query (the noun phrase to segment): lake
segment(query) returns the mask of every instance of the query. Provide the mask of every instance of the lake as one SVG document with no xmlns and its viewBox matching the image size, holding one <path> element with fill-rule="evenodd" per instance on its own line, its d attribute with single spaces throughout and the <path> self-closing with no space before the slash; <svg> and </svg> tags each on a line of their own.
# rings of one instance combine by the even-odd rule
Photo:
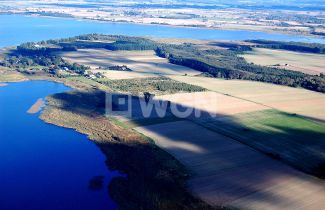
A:
<svg viewBox="0 0 325 210">
<path fill-rule="evenodd" d="M 0 15 L 0 47 L 19 44 L 30 41 L 38 41 L 50 39 L 69 37 L 82 34 L 92 33 L 115 34 L 135 36 L 149 36 L 167 38 L 187 38 L 213 40 L 236 40 L 259 39 L 286 41 L 295 41 L 312 42 L 325 43 L 325 39 L 291 35 L 277 34 L 262 32 L 228 30 L 216 30 L 200 28 L 194 28 L 176 27 L 152 25 L 147 25 L 120 23 L 116 23 L 93 21 L 80 20 L 65 18 L 35 17 L 18 15 Z"/>
<path fill-rule="evenodd" d="M 8 86 L 0 87 L 0 210 L 20 210 L 24 209 L 33 210 L 69 210 L 73 209 L 84 210 L 95 210 L 116 209 L 116 205 L 109 196 L 107 187 L 112 178 L 119 173 L 108 171 L 105 163 L 105 157 L 97 146 L 84 135 L 78 133 L 73 130 L 60 127 L 45 123 L 39 119 L 39 114 L 28 114 L 27 111 L 39 98 L 43 98 L 50 94 L 63 92 L 71 89 L 61 84 L 44 81 L 26 81 L 28 82 L 10 83 Z M 101 189 L 96 189 L 90 188 L 91 184 L 95 177 L 103 177 L 103 184 Z"/>
</svg>

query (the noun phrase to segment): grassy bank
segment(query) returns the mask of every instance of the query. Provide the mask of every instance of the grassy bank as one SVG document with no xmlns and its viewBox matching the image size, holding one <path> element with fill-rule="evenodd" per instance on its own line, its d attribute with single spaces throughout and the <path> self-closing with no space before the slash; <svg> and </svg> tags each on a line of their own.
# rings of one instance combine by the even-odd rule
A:
<svg viewBox="0 0 325 210">
<path fill-rule="evenodd" d="M 0 67 L 0 82 L 14 82 L 23 81 L 27 79 L 24 75 L 15 71 L 10 71 L 12 70 L 8 71 L 7 69 L 1 69 Z"/>
</svg>

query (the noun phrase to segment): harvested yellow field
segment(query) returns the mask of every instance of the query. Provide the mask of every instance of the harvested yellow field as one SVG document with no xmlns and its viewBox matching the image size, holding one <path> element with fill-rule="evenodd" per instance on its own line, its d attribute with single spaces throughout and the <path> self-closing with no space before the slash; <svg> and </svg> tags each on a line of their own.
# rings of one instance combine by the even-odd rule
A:
<svg viewBox="0 0 325 210">
<path fill-rule="evenodd" d="M 177 65 L 170 64 L 167 59 L 161 58 L 156 55 L 154 51 L 111 51 L 104 49 L 81 49 L 76 52 L 71 52 L 63 54 L 63 58 L 69 62 L 82 64 L 91 67 L 92 70 L 96 70 L 100 67 L 106 67 L 120 65 L 125 65 L 133 71 L 131 72 L 117 72 L 105 71 L 108 73 L 104 74 L 110 79 L 125 79 L 136 78 L 151 77 L 154 75 L 196 75 L 201 73 L 189 68 Z"/>
<path fill-rule="evenodd" d="M 277 50 L 269 49 L 257 48 L 252 51 L 245 54 L 243 56 L 248 62 L 252 62 L 259 65 L 267 66 L 271 66 L 278 65 L 278 67 L 290 70 L 299 71 L 308 74 L 314 75 L 318 75 L 321 73 L 325 73 L 325 55 L 306 53 L 293 52 L 284 50 Z"/>
<path fill-rule="evenodd" d="M 180 106 L 192 108 L 196 110 L 215 115 L 223 116 L 223 115 L 227 116 L 236 114 L 243 113 L 258 111 L 262 110 L 269 109 L 268 107 L 262 105 L 232 97 L 222 94 L 210 91 L 206 92 L 186 93 L 180 93 L 169 95 L 158 96 L 153 99 L 167 101 L 169 101 Z"/>
<path fill-rule="evenodd" d="M 157 145 L 164 149 L 174 156 L 179 160 L 193 172 L 193 176 L 189 181 L 190 190 L 196 195 L 210 204 L 217 205 L 233 206 L 242 209 L 266 209 L 270 210 L 277 209 L 304 209 L 317 210 L 322 208 L 325 204 L 325 188 L 321 180 L 315 179 L 296 170 L 280 162 L 268 157 L 245 145 L 188 121 L 173 122 L 146 126 L 136 128 L 136 130 L 153 139 Z"/>
<path fill-rule="evenodd" d="M 107 78 L 113 80 L 130 79 L 134 79 L 145 78 L 154 77 L 158 75 L 156 74 L 150 73 L 146 73 L 131 71 L 120 71 L 108 70 L 110 71 L 104 70 L 90 70 L 94 73 L 98 73 L 97 72 L 101 73 Z"/>
<path fill-rule="evenodd" d="M 109 114 L 120 122 L 134 124 L 139 120 L 143 123 L 148 124 L 156 124 L 166 120 L 178 121 L 187 118 L 197 117 L 203 119 L 213 117 L 227 117 L 239 114 L 259 111 L 268 110 L 269 108 L 258 104 L 210 91 L 208 92 L 180 93 L 165 95 L 155 96 L 151 102 L 153 108 L 148 111 L 145 105 L 144 107 L 145 101 L 143 98 L 133 98 L 128 101 L 130 105 L 129 109 L 130 113 L 130 116 L 119 113 L 115 114 L 111 113 Z M 167 104 L 168 101 L 171 102 L 170 108 L 168 110 L 161 104 Z M 161 117 L 159 113 L 163 113 Z M 190 109 L 183 109 L 188 108 Z"/>
<path fill-rule="evenodd" d="M 178 76 L 171 76 L 171 78 L 178 81 L 203 87 L 209 90 L 214 91 L 259 104 L 285 112 L 298 114 L 304 116 L 321 121 L 325 122 L 325 94 L 315 92 L 303 89 L 289 87 L 258 82 L 238 80 L 225 80 L 212 78 L 200 77 Z"/>
</svg>

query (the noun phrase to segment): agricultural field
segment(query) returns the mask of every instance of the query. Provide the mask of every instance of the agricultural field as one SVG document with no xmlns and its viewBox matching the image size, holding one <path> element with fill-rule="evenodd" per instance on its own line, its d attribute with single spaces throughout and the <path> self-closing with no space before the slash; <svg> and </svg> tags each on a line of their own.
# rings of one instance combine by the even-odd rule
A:
<svg viewBox="0 0 325 210">
<path fill-rule="evenodd" d="M 322 153 L 324 146 L 323 140 L 325 136 L 325 125 L 305 118 L 294 113 L 288 113 L 279 111 L 271 106 L 256 101 L 238 97 L 223 93 L 211 91 L 205 92 L 183 93 L 177 93 L 168 95 L 154 96 L 153 102 L 160 101 L 171 102 L 172 105 L 176 105 L 179 111 L 183 108 L 191 108 L 192 114 L 185 117 L 211 130 L 237 140 L 273 157 L 280 159 L 287 163 L 296 167 L 303 171 L 319 176 L 319 169 L 325 157 Z M 154 111 L 149 115 L 146 118 L 141 111 L 140 103 L 133 98 L 132 107 L 132 116 L 117 116 L 118 121 L 122 121 L 132 127 L 153 124 L 157 124 L 167 122 L 179 121 L 180 116 L 175 115 L 174 111 L 168 108 L 166 118 L 160 121 L 158 114 Z M 300 93 L 292 93 L 281 90 L 267 89 L 271 91 L 267 96 L 268 99 L 278 92 L 285 94 L 282 98 L 273 98 L 278 103 L 282 102 L 288 95 L 299 95 Z M 291 91 L 301 89 L 286 88 Z M 196 111 L 203 115 L 195 116 Z M 195 77 L 197 81 L 203 78 Z M 305 98 L 299 100 L 307 100 L 307 94 Z M 155 103 L 153 108 L 158 108 Z M 314 101 L 315 105 L 320 105 Z M 324 109 L 324 105 L 319 108 Z M 304 110 L 310 110 L 305 107 Z M 307 141 L 304 139 L 313 139 Z"/>
<path fill-rule="evenodd" d="M 322 171 L 324 169 L 325 155 L 323 152 L 325 147 L 325 125 L 308 120 L 302 117 L 269 109 L 271 110 L 267 110 L 240 114 L 233 116 L 229 116 L 221 119 L 217 118 L 205 120 L 201 120 L 200 124 L 205 127 L 230 137 L 239 141 L 275 158 L 283 161 L 301 170 L 323 178 L 325 175 Z"/>
<path fill-rule="evenodd" d="M 116 80 L 135 79 L 142 79 L 159 76 L 159 75 L 151 73 L 147 73 L 131 71 L 124 71 L 106 70 L 91 70 L 92 73 L 100 73 L 106 77 L 108 79 L 112 80 Z"/>
<path fill-rule="evenodd" d="M 314 75 L 318 75 L 321 73 L 325 73 L 325 55 L 308 53 L 304 53 L 281 50 L 268 49 L 260 48 L 256 48 L 252 50 L 254 51 L 247 52 L 242 56 L 249 62 L 260 65 L 267 66 L 282 68 L 295 71 L 299 71 L 308 74 Z"/>
<path fill-rule="evenodd" d="M 210 204 L 232 206 L 244 209 L 294 209 L 298 207 L 309 208 L 318 208 L 323 205 L 322 198 L 325 194 L 325 190 L 318 180 L 295 169 L 293 167 L 317 176 L 322 177 L 322 170 L 325 129 L 324 125 L 302 117 L 305 116 L 320 122 L 325 122 L 325 98 L 323 94 L 301 89 L 249 81 L 225 80 L 195 76 L 199 73 L 191 69 L 193 75 L 187 71 L 176 72 L 175 68 L 187 68 L 170 64 L 163 69 L 159 66 L 163 59 L 155 56 L 152 51 L 137 52 L 95 50 L 96 58 L 92 60 L 94 53 L 93 49 L 64 54 L 64 58 L 70 62 L 77 62 L 91 67 L 91 72 L 104 72 L 106 78 L 96 80 L 110 89 L 136 95 L 141 92 L 148 91 L 156 94 L 154 100 L 168 101 L 183 107 L 191 107 L 201 111 L 215 114 L 218 117 L 180 119 L 172 115 L 169 110 L 164 118 L 159 118 L 158 114 L 154 112 L 148 117 L 144 117 L 139 105 L 141 98 L 132 98 L 132 116 L 113 115 L 111 120 L 120 126 L 135 130 L 154 140 L 156 144 L 174 156 L 190 169 L 192 174 L 188 184 L 193 193 Z M 184 84 L 195 85 L 193 91 L 185 91 L 175 86 L 177 91 L 170 90 L 161 92 L 157 74 L 167 76 L 173 84 Z M 97 68 L 116 65 L 126 65 L 133 71 L 104 71 Z M 251 176 L 251 171 L 260 171 L 258 178 Z M 90 59 L 83 61 L 80 53 L 85 53 Z M 110 72 L 114 72 L 115 76 L 110 78 Z M 203 88 L 210 90 L 205 92 Z M 298 193 L 292 194 L 292 190 Z M 154 70 L 148 71 L 149 67 Z"/>
<path fill-rule="evenodd" d="M 129 103 L 131 106 L 131 112 L 129 116 L 122 115 L 119 113 L 113 117 L 127 127 L 135 127 L 154 124 L 183 120 L 184 117 L 189 118 L 195 117 L 194 113 L 197 112 L 199 117 L 204 119 L 216 116 L 217 117 L 222 118 L 226 116 L 230 116 L 241 113 L 251 112 L 265 110 L 270 108 L 261 105 L 227 96 L 219 93 L 208 91 L 209 92 L 204 91 L 200 92 L 178 93 L 154 96 L 151 102 L 153 108 L 149 115 L 145 111 L 143 114 L 141 104 L 145 103 L 143 97 L 128 99 L 133 101 Z M 170 111 L 172 106 L 181 112 L 186 108 L 190 108 L 191 114 L 187 116 L 180 116 L 183 114 Z M 172 104 L 167 109 L 164 105 L 168 102 Z M 159 116 L 158 112 L 166 114 L 163 117 Z"/>
<path fill-rule="evenodd" d="M 104 49 L 80 49 L 75 52 L 70 52 L 62 54 L 62 57 L 67 61 L 71 63 L 76 63 L 85 65 L 90 67 L 94 73 L 99 72 L 103 73 L 108 79 L 119 79 L 142 78 L 151 77 L 159 75 L 196 75 L 201 73 L 194 70 L 186 67 L 170 64 L 167 59 L 161 58 L 156 55 L 154 51 L 111 51 Z M 120 72 L 105 70 L 101 71 L 97 68 L 102 67 L 118 66 L 116 65 L 125 65 L 133 71 L 129 72 Z"/>
<path fill-rule="evenodd" d="M 157 145 L 164 149 L 174 156 L 192 171 L 193 175 L 189 182 L 189 186 L 191 191 L 205 201 L 211 204 L 218 205 L 234 206 L 240 209 L 297 209 L 298 207 L 304 209 L 314 209 L 321 208 L 325 194 L 325 188 L 319 181 L 301 173 L 282 163 L 266 156 L 249 147 L 221 134 L 188 121 L 179 121 L 146 126 L 137 127 L 136 130 L 153 139 Z M 259 171 L 258 176 L 252 176 L 252 171 Z"/>
<path fill-rule="evenodd" d="M 203 87 L 209 90 L 224 94 L 241 99 L 252 102 L 274 109 L 289 113 L 296 114 L 321 122 L 325 123 L 325 96 L 324 94 L 302 89 L 264 83 L 259 82 L 236 80 L 225 80 L 205 77 L 171 76 L 171 78 L 178 81 Z"/>
<path fill-rule="evenodd" d="M 316 209 L 323 205 L 322 197 L 325 193 L 325 189 L 317 180 L 294 169 L 295 168 L 319 177 L 323 177 L 324 149 L 325 125 L 292 113 L 288 113 L 276 110 L 285 108 L 295 110 L 292 106 L 298 104 L 303 112 L 311 118 L 323 114 L 324 105 L 315 99 L 324 100 L 322 94 L 304 90 L 260 83 L 240 81 L 229 81 L 197 77 L 171 76 L 176 80 L 204 87 L 217 92 L 187 93 L 159 96 L 154 99 L 168 100 L 186 107 L 192 107 L 217 114 L 216 118 L 189 118 L 184 120 L 156 121 L 147 124 L 143 122 L 137 124 L 136 130 L 154 140 L 158 146 L 163 148 L 173 155 L 192 171 L 193 175 L 189 182 L 190 189 L 203 200 L 211 204 L 233 206 L 244 209 L 282 209 L 309 208 Z M 259 171 L 259 177 L 251 177 L 251 171 Z M 297 100 L 311 102 L 305 106 Z M 292 103 L 291 109 L 282 105 Z M 314 111 L 308 113 L 308 109 Z M 292 194 L 292 190 L 298 193 Z M 151 121 L 150 117 L 147 121 Z"/>
<path fill-rule="evenodd" d="M 268 107 L 262 105 L 247 101 L 232 97 L 222 94 L 210 91 L 205 92 L 187 93 L 180 93 L 169 95 L 158 96 L 154 98 L 157 100 L 169 101 L 180 106 L 193 108 L 204 113 L 209 113 L 213 115 L 221 117 L 234 115 L 236 114 L 257 111 L 268 109 Z"/>
</svg>

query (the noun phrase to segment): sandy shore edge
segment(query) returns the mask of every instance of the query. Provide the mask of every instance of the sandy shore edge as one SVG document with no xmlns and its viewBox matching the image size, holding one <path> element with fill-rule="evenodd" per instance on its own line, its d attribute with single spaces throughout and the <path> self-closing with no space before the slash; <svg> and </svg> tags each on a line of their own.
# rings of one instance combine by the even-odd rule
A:
<svg viewBox="0 0 325 210">
<path fill-rule="evenodd" d="M 39 112 L 45 105 L 45 101 L 41 98 L 39 99 L 31 106 L 27 112 L 27 113 L 31 114 L 35 114 Z"/>
</svg>

